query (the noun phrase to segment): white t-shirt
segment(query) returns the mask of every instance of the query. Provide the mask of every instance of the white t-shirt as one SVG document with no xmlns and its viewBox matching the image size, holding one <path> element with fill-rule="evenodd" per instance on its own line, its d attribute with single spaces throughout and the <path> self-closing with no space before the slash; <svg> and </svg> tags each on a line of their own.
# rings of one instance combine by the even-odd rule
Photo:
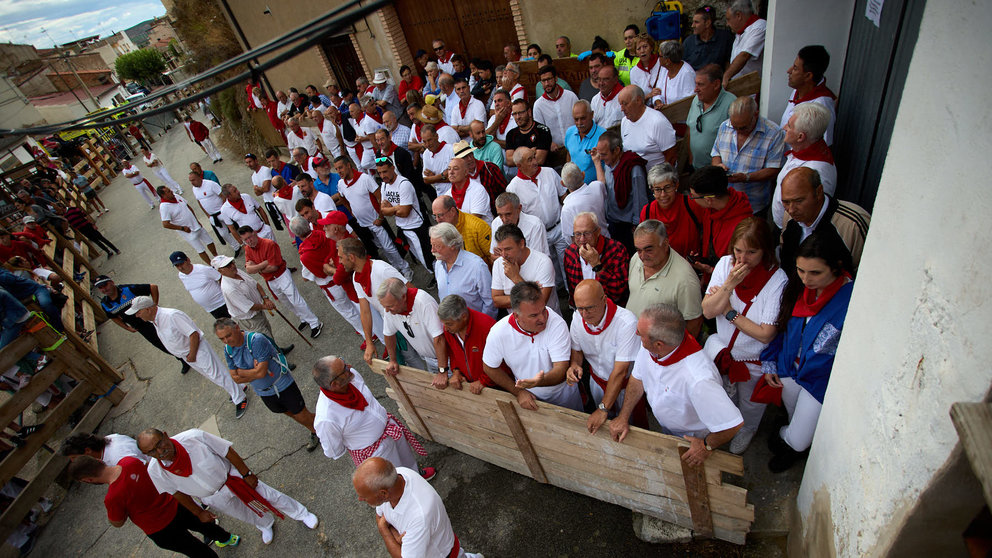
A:
<svg viewBox="0 0 992 558">
<path fill-rule="evenodd" d="M 258 283 L 243 270 L 237 269 L 240 280 L 222 276 L 221 287 L 224 299 L 232 318 L 236 320 L 248 319 L 257 314 L 258 311 L 251 311 L 252 306 L 262 304 L 264 300 L 258 290 Z"/>
<path fill-rule="evenodd" d="M 640 339 L 636 333 L 638 318 L 631 312 L 622 307 L 617 307 L 616 312 L 609 326 L 597 335 L 590 334 L 584 325 L 582 317 L 576 312 L 573 317 L 570 327 L 571 349 L 583 352 L 585 359 L 590 365 L 592 372 L 605 381 L 609 379 L 616 362 L 634 362 L 641 346 Z M 603 319 L 592 328 L 597 331 L 604 324 L 606 317 L 605 313 Z"/>
<path fill-rule="evenodd" d="M 103 451 L 102 461 L 108 466 L 116 466 L 120 460 L 126 457 L 134 457 L 143 463 L 147 464 L 149 458 L 141 452 L 137 445 L 135 440 L 127 436 L 119 434 L 110 434 L 105 436 L 106 444 Z"/>
<path fill-rule="evenodd" d="M 194 195 L 204 210 L 210 215 L 214 215 L 220 212 L 225 200 L 220 198 L 221 191 L 221 187 L 217 182 L 207 179 L 203 179 L 200 187 L 193 186 L 193 191 Z"/>
<path fill-rule="evenodd" d="M 512 116 L 508 115 L 507 117 L 508 122 L 505 129 L 501 132 L 498 126 L 494 131 L 494 137 L 504 142 L 509 131 L 517 127 L 515 120 Z M 492 126 L 496 120 L 496 116 L 492 115 L 488 120 L 486 125 L 487 129 Z"/>
<path fill-rule="evenodd" d="M 423 223 L 423 218 L 420 211 L 416 192 L 410 181 L 398 174 L 396 178 L 391 184 L 383 181 L 381 187 L 382 201 L 388 201 L 393 207 L 404 206 L 411 206 L 411 210 L 407 217 L 394 216 L 395 222 L 398 227 L 408 230 L 413 230 L 419 228 Z"/>
<path fill-rule="evenodd" d="M 532 250 L 540 252 L 546 255 L 550 255 L 549 245 L 547 239 L 547 234 L 543 222 L 538 218 L 525 213 L 521 210 L 517 225 L 520 228 L 524 235 L 526 246 Z M 496 236 L 496 232 L 503 224 L 502 217 L 495 217 L 491 223 L 491 241 L 490 252 L 494 253 L 497 247 Z"/>
<path fill-rule="evenodd" d="M 549 167 L 542 167 L 536 178 L 537 184 L 529 180 L 523 179 L 519 175 L 514 177 L 507 186 L 506 191 L 516 194 L 520 200 L 523 212 L 537 217 L 543 222 L 546 229 L 552 228 L 559 222 L 561 206 L 560 197 L 566 193 L 560 177 L 554 169 Z"/>
<path fill-rule="evenodd" d="M 175 194 L 176 203 L 163 202 L 159 205 L 161 220 L 179 226 L 189 227 L 191 232 L 197 232 L 201 227 L 191 209 L 185 199 L 181 196 Z"/>
<path fill-rule="evenodd" d="M 807 167 L 818 171 L 824 192 L 830 196 L 834 196 L 836 191 L 837 175 L 837 170 L 834 164 L 816 160 L 807 161 L 796 158 L 791 152 L 787 154 L 786 159 L 777 177 L 776 186 L 772 198 L 772 212 L 773 220 L 779 228 L 784 228 L 785 209 L 782 200 L 782 182 L 789 172 L 798 167 Z"/>
<path fill-rule="evenodd" d="M 143 160 L 146 165 L 150 167 L 154 167 L 156 163 L 160 163 L 160 161 L 154 153 L 150 151 L 149 156 L 143 156 Z"/>
<path fill-rule="evenodd" d="M 561 94 L 557 100 L 551 100 L 543 95 L 536 100 L 533 106 L 533 114 L 534 120 L 543 124 L 550 129 L 553 143 L 560 147 L 564 145 L 565 132 L 575 124 L 572 114 L 572 107 L 578 99 L 574 92 L 561 88 Z"/>
<path fill-rule="evenodd" d="M 307 157 L 305 160 L 305 164 L 299 166 L 302 171 L 311 176 L 314 180 L 318 180 L 318 173 L 315 167 L 313 161 L 317 158 L 313 157 Z"/>
<path fill-rule="evenodd" d="M 218 271 L 209 266 L 201 264 L 193 264 L 193 270 L 188 274 L 178 272 L 178 277 L 195 301 L 209 313 L 225 304 L 223 294 L 219 283 L 222 277 Z"/>
<path fill-rule="evenodd" d="M 605 129 L 612 127 L 620 123 L 624 116 L 616 95 L 607 102 L 601 92 L 593 98 L 591 103 L 593 108 L 594 121 L 601 127 Z"/>
<path fill-rule="evenodd" d="M 251 177 L 251 181 L 254 186 L 258 188 L 264 188 L 264 182 L 271 182 L 272 176 L 272 171 L 270 167 L 265 166 L 261 166 L 258 171 L 254 171 Z M 263 202 L 272 202 L 274 189 L 270 184 L 267 191 L 263 192 L 262 196 Z"/>
<path fill-rule="evenodd" d="M 761 72 L 762 68 L 762 56 L 764 45 L 767 21 L 763 19 L 759 19 L 746 28 L 742 34 L 735 34 L 730 60 L 733 61 L 741 52 L 746 52 L 752 56 L 737 75 L 731 77 L 742 76 L 752 72 Z"/>
<path fill-rule="evenodd" d="M 641 347 L 633 367 L 632 376 L 643 382 L 645 393 L 652 410 L 659 423 L 677 436 L 691 435 L 701 437 L 708 433 L 722 431 L 743 423 L 742 415 L 724 390 L 720 376 L 713 362 L 704 351 L 698 351 L 669 366 L 662 366 L 654 361 L 649 351 Z"/>
<path fill-rule="evenodd" d="M 462 204 L 457 208 L 464 212 L 473 214 L 481 218 L 489 224 L 493 221 L 493 217 L 490 205 L 490 197 L 486 190 L 478 180 L 470 178 L 467 186 Z"/>
<path fill-rule="evenodd" d="M 200 347 L 205 346 L 204 334 L 187 314 L 177 309 L 159 307 L 153 322 L 159 338 L 164 346 L 172 354 L 184 359 L 190 350 L 190 335 L 197 332 L 201 338 Z"/>
<path fill-rule="evenodd" d="M 511 89 L 510 94 L 511 102 L 520 99 L 526 99 L 526 91 L 523 85 L 518 83 Z"/>
<path fill-rule="evenodd" d="M 287 219 L 291 219 L 299 214 L 296 210 L 296 202 L 302 198 L 302 194 L 300 191 L 298 186 L 293 186 L 291 196 L 289 199 L 283 198 L 277 195 L 273 196 L 274 203 L 279 210 Z"/>
<path fill-rule="evenodd" d="M 572 192 L 563 200 L 561 212 L 562 232 L 567 241 L 573 235 L 574 219 L 579 213 L 590 212 L 595 214 L 599 222 L 601 234 L 609 238 L 608 223 L 605 213 L 605 197 L 607 193 L 604 183 L 597 181 L 593 181 Z"/>
<path fill-rule="evenodd" d="M 320 439 L 324 454 L 329 458 L 338 459 L 348 450 L 361 450 L 375 443 L 382 436 L 387 420 L 386 411 L 371 392 L 358 372 L 352 368 L 354 377 L 351 382 L 365 398 L 367 405 L 365 409 L 359 411 L 345 407 L 333 401 L 320 392 L 315 411 L 314 428 Z"/>
<path fill-rule="evenodd" d="M 447 121 L 450 126 L 468 126 L 472 121 L 477 120 L 484 123 L 486 119 L 486 111 L 485 106 L 482 102 L 471 96 L 463 117 L 461 111 L 460 100 L 455 98 L 451 98 L 452 105 L 450 113 L 451 119 Z"/>
<path fill-rule="evenodd" d="M 646 109 L 639 119 L 635 123 L 624 116 L 621 122 L 621 130 L 622 142 L 625 150 L 633 151 L 647 160 L 646 169 L 666 161 L 663 152 L 675 146 L 676 136 L 674 129 L 666 117 L 658 111 L 651 109 Z"/>
<path fill-rule="evenodd" d="M 403 493 L 395 508 L 387 501 L 376 507 L 376 514 L 382 517 L 403 536 L 402 553 L 403 558 L 444 557 L 449 556 L 455 541 L 455 536 L 442 500 L 436 491 L 416 471 L 403 467 L 396 467 L 396 471 L 405 481 Z"/>
<path fill-rule="evenodd" d="M 326 216 L 329 212 L 337 210 L 336 205 L 332 197 L 323 192 L 315 190 L 315 197 L 311 200 L 314 205 L 314 207 L 322 216 Z M 293 207 L 295 215 L 295 201 Z"/>
<path fill-rule="evenodd" d="M 367 293 L 358 281 L 354 279 L 354 273 L 352 278 L 356 293 L 359 299 L 365 299 L 381 316 L 385 316 L 385 311 L 375 295 L 379 285 L 386 279 L 391 277 L 399 279 L 405 283 L 406 279 L 392 266 L 386 262 L 380 260 L 368 259 L 365 265 L 371 265 L 370 278 L 370 286 L 371 292 Z"/>
<path fill-rule="evenodd" d="M 497 368 L 504 363 L 509 367 L 515 379 L 529 379 L 534 377 L 541 371 L 549 372 L 555 362 L 569 361 L 571 354 L 571 344 L 566 323 L 558 314 L 548 309 L 546 327 L 542 332 L 532 336 L 517 331 L 510 323 L 511 314 L 498 321 L 491 329 L 483 353 L 483 363 L 492 368 Z M 581 409 L 581 399 L 576 385 L 569 386 L 565 381 L 557 385 L 533 387 L 528 389 L 537 399 L 561 406 L 576 409 Z"/>
<path fill-rule="evenodd" d="M 305 127 L 301 126 L 300 130 L 303 136 L 302 138 L 287 127 L 285 134 L 289 151 L 292 153 L 295 148 L 302 147 L 307 150 L 308 155 L 313 156 L 318 155 L 317 139 L 320 134 L 315 127 Z"/>
<path fill-rule="evenodd" d="M 425 149 L 422 155 L 424 170 L 429 170 L 435 174 L 440 174 L 446 171 L 453 156 L 452 146 L 446 142 L 441 142 L 441 146 L 437 153 L 433 153 L 430 149 Z M 439 182 L 432 184 L 438 195 L 448 195 L 451 187 L 450 182 Z"/>
<path fill-rule="evenodd" d="M 380 215 L 373 205 L 369 195 L 375 193 L 379 186 L 371 177 L 364 173 L 353 171 L 352 181 L 349 185 L 342 177 L 338 184 L 338 192 L 344 196 L 350 204 L 353 215 L 362 227 L 370 227 Z"/>
<path fill-rule="evenodd" d="M 783 290 L 788 281 L 786 273 L 779 267 L 755 298 L 751 306 L 745 314 L 743 311 L 747 301 L 742 301 L 734 291 L 730 296 L 730 304 L 733 309 L 759 325 L 776 324 Z M 736 361 L 758 360 L 762 351 L 767 347 L 768 343 L 762 343 L 741 331 L 737 336 L 731 354 Z M 733 333 L 737 328 L 726 320 L 722 312 L 716 318 L 717 332 L 710 335 L 706 342 L 705 349 L 714 359 L 718 351 L 728 346 Z M 731 262 L 732 256 L 726 255 L 721 258 L 714 268 L 707 290 L 722 286 L 726 281 L 733 266 Z"/>
<path fill-rule="evenodd" d="M 682 66 L 678 71 L 675 76 L 672 76 L 665 71 L 665 75 L 658 87 L 662 90 L 662 94 L 656 97 L 661 100 L 663 104 L 670 104 L 690 96 L 694 95 L 695 83 L 695 71 L 687 62 L 683 62 Z"/>
<path fill-rule="evenodd" d="M 341 146 L 337 136 L 338 128 L 336 124 L 325 118 L 321 128 L 317 128 L 323 143 L 330 153 L 333 158 L 341 156 Z"/>
<path fill-rule="evenodd" d="M 645 95 L 648 106 L 652 106 L 655 100 L 661 100 L 663 96 L 659 95 L 649 97 L 648 95 L 653 88 L 657 88 L 661 89 L 667 75 L 667 70 L 663 68 L 659 59 L 657 59 L 654 66 L 647 72 L 639 65 L 633 66 L 630 70 L 629 76 L 631 84 L 639 86 Z M 648 61 L 644 60 L 645 64 Z"/>
<path fill-rule="evenodd" d="M 443 327 L 437 315 L 438 304 L 429 293 L 418 289 L 414 300 L 413 307 L 408 315 L 398 315 L 387 311 L 383 315 L 383 332 L 386 337 L 400 332 L 415 351 L 424 359 L 437 359 L 433 339 L 443 335 Z M 409 326 L 409 331 L 404 327 L 404 323 Z M 413 331 L 412 337 L 408 332 Z"/>
<path fill-rule="evenodd" d="M 188 453 L 193 467 L 193 473 L 187 477 L 178 476 L 166 471 L 158 459 L 150 459 L 148 465 L 148 474 L 159 493 L 169 493 L 182 492 L 190 496 L 201 498 L 211 496 L 222 489 L 229 475 L 240 476 L 238 472 L 225 457 L 232 444 L 228 441 L 198 429 L 192 429 L 170 436 L 179 442 Z"/>
<path fill-rule="evenodd" d="M 142 184 L 145 180 L 141 174 L 139 169 L 132 163 L 131 166 L 124 168 L 122 172 L 129 179 L 133 185 L 137 186 Z"/>
<path fill-rule="evenodd" d="M 253 230 L 258 231 L 263 227 L 264 223 L 255 211 L 259 206 L 257 202 L 250 196 L 242 194 L 240 199 L 243 201 L 246 213 L 242 213 L 231 205 L 229 201 L 225 201 L 221 209 L 221 218 L 224 223 L 230 225 L 235 225 L 238 229 L 242 226 L 250 226 Z"/>
<path fill-rule="evenodd" d="M 557 299 L 554 266 L 549 256 L 535 250 L 530 250 L 528 257 L 520 267 L 520 275 L 526 281 L 536 282 L 542 288 L 551 287 L 552 292 L 547 303 L 555 312 L 560 314 L 559 304 Z M 509 294 L 514 284 L 505 274 L 503 264 L 504 258 L 500 257 L 493 263 L 492 274 L 492 290 L 501 290 L 505 294 Z"/>
</svg>

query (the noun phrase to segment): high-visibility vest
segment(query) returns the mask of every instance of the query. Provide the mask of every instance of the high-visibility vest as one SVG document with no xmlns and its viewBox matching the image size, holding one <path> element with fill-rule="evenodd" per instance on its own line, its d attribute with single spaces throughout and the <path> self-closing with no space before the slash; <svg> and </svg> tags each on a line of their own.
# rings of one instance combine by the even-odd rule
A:
<svg viewBox="0 0 992 558">
<path fill-rule="evenodd" d="M 630 70 L 638 63 L 639 58 L 626 55 L 628 49 L 622 49 L 624 50 L 614 51 L 613 62 L 618 71 L 620 79 L 625 86 L 630 85 Z"/>
</svg>

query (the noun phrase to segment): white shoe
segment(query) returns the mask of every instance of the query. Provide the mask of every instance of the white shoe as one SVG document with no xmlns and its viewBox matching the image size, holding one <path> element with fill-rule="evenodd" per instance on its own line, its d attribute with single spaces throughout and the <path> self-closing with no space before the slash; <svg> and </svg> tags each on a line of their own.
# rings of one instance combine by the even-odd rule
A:
<svg viewBox="0 0 992 558">
<path fill-rule="evenodd" d="M 319 520 L 314 513 L 308 513 L 308 515 L 302 520 L 305 525 L 310 529 L 314 529 L 319 525 Z"/>
<path fill-rule="evenodd" d="M 272 526 L 265 528 L 260 528 L 262 535 L 262 542 L 267 545 L 271 543 L 273 539 L 273 530 Z"/>
<path fill-rule="evenodd" d="M 757 430 L 741 429 L 730 442 L 730 452 L 736 455 L 741 455 L 746 450 L 753 438 Z"/>
</svg>

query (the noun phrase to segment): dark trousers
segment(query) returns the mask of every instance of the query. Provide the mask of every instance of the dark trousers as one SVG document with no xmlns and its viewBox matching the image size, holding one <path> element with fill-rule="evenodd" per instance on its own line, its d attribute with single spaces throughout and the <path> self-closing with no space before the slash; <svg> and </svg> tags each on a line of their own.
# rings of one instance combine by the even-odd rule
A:
<svg viewBox="0 0 992 558">
<path fill-rule="evenodd" d="M 264 202 L 264 205 L 271 219 L 273 228 L 280 231 L 284 230 L 283 223 L 283 217 L 276 205 L 272 202 Z"/>
<path fill-rule="evenodd" d="M 82 234 L 95 243 L 109 255 L 111 252 L 120 253 L 119 249 L 110 241 L 99 232 L 95 227 L 90 224 L 78 228 L 77 230 Z"/>
<path fill-rule="evenodd" d="M 57 304 L 53 298 L 51 292 L 46 288 L 39 285 L 33 294 L 34 299 L 41 308 L 51 325 L 60 332 L 65 330 L 62 319 L 62 308 L 67 300 L 63 297 L 60 298 L 61 303 Z"/>
<path fill-rule="evenodd" d="M 364 227 L 361 227 L 355 219 L 351 217 L 349 224 L 365 248 L 367 255 L 370 259 L 382 259 L 379 254 L 377 245 L 376 245 L 373 234 L 369 230 Z"/>
<path fill-rule="evenodd" d="M 145 148 L 151 151 L 152 149 L 150 145 L 146 139 L 142 136 L 138 137 L 135 137 L 141 147 Z"/>
<path fill-rule="evenodd" d="M 231 317 L 227 308 L 226 305 L 223 305 L 209 312 L 215 319 L 227 318 Z"/>
<path fill-rule="evenodd" d="M 206 558 L 216 558 L 217 555 L 210 546 L 190 533 L 190 530 L 200 533 L 214 541 L 224 542 L 230 539 L 231 534 L 212 521 L 207 523 L 203 523 L 185 507 L 179 504 L 175 518 L 164 528 L 147 536 L 161 548 L 191 557 Z"/>
<path fill-rule="evenodd" d="M 433 268 L 434 258 L 431 249 L 429 234 L 430 222 L 426 219 L 424 219 L 422 225 L 414 231 L 419 239 L 421 248 L 426 262 L 427 269 L 433 273 Z"/>
<path fill-rule="evenodd" d="M 627 250 L 629 255 L 636 253 L 633 242 L 633 232 L 635 228 L 634 224 L 623 222 L 609 222 L 608 229 L 612 239 L 621 243 Z"/>
</svg>

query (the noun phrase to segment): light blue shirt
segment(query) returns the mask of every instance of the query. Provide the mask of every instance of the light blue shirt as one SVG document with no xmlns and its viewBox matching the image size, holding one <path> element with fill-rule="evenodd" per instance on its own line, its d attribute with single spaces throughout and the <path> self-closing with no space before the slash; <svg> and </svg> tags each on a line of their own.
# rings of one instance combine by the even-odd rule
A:
<svg viewBox="0 0 992 558">
<path fill-rule="evenodd" d="M 585 183 L 588 184 L 597 179 L 596 169 L 590 156 L 587 151 L 595 148 L 601 135 L 606 131 L 593 121 L 592 127 L 584 138 L 580 138 L 579 133 L 576 126 L 572 126 L 566 130 L 564 144 L 570 154 L 571 160 L 574 163 L 585 173 Z"/>
<path fill-rule="evenodd" d="M 492 277 L 487 264 L 477 255 L 462 249 L 459 253 L 449 272 L 446 264 L 438 258 L 434 263 L 434 271 L 437 282 L 439 301 L 451 294 L 457 294 L 465 300 L 469 308 L 488 315 L 495 318 L 497 311 L 492 300 L 492 293 L 491 289 Z"/>
</svg>

